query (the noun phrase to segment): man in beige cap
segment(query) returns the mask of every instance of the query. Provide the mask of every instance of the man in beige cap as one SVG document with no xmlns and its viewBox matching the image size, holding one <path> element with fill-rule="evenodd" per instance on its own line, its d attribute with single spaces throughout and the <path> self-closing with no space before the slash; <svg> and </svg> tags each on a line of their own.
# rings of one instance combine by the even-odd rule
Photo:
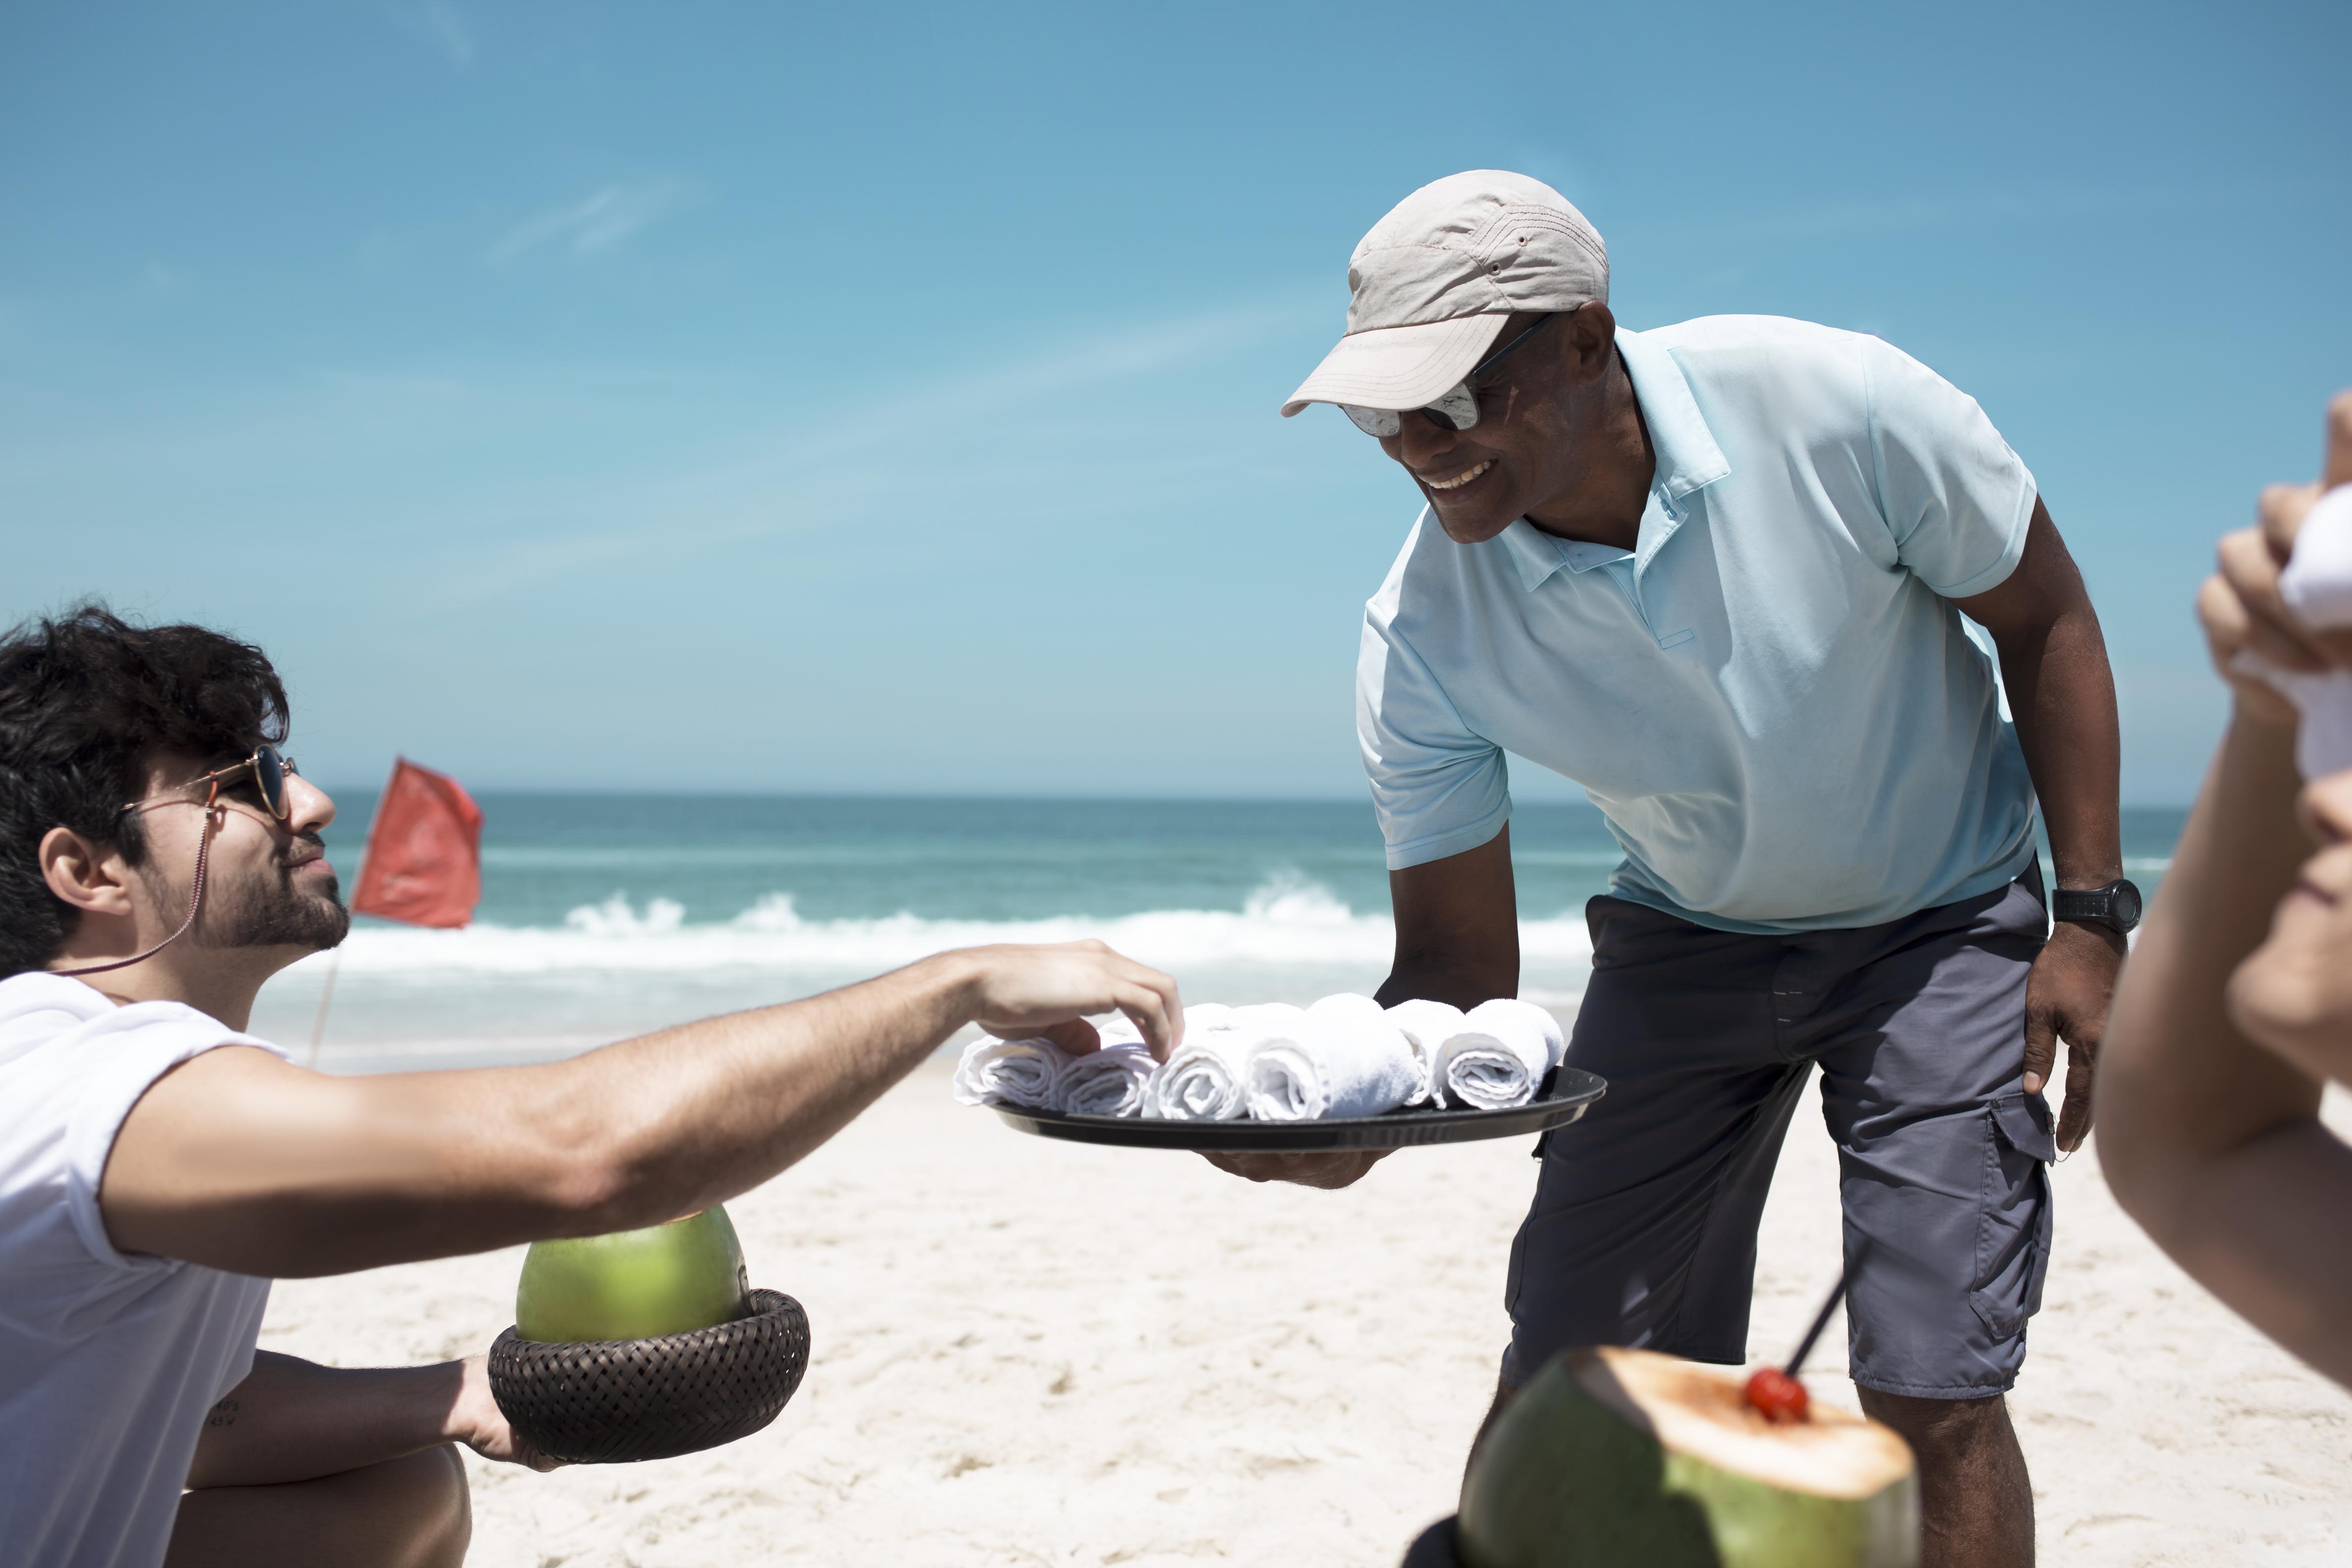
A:
<svg viewBox="0 0 2352 1568">
<path fill-rule="evenodd" d="M 1388 848 L 1398 939 L 1383 1003 L 1426 996 L 1465 1006 L 1518 987 L 1506 752 L 1580 782 L 1624 848 L 1608 893 L 1588 905 L 1594 965 L 1568 1056 L 1611 1084 L 1587 1120 L 1546 1139 L 1534 1205 L 1513 1248 L 1506 1299 L 1514 1324 L 1496 1406 L 1558 1350 L 1578 1343 L 1632 1343 L 1719 1363 L 1744 1361 L 1759 1214 L 1782 1137 L 1813 1068 L 1841 1158 L 1852 1370 L 1866 1410 L 1902 1431 L 1920 1457 L 1927 1564 L 2030 1563 L 2032 1490 L 2005 1405 L 2040 1297 L 2053 1234 L 2045 1163 L 2087 1132 L 2091 1067 L 2138 895 L 2120 876 L 2116 710 L 2095 613 L 2030 474 L 1970 398 L 1880 340 L 1776 317 L 1717 317 L 1631 333 L 1610 314 L 1606 248 L 1580 212 L 1536 179 L 1477 170 L 1417 190 L 1370 231 L 1350 259 L 1349 332 L 1283 409 L 1332 402 L 1411 476 L 1427 503 L 1367 614 L 1358 678 L 1360 742 Z M 1332 1186 L 1361 1176 L 1366 1156 L 1220 1158 L 1239 1174 Z M 2065 1110 L 2055 1131 L 2042 1093 L 2061 1034 L 2071 1045 Z M 2034 837 L 2038 814 L 2053 847 L 2056 928 L 2049 925 Z"/>
</svg>

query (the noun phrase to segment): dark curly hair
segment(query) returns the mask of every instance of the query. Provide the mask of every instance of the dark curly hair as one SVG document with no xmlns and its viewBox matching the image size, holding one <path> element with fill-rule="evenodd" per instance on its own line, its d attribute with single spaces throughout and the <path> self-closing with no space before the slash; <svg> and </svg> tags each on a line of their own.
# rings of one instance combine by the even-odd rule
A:
<svg viewBox="0 0 2352 1568">
<path fill-rule="evenodd" d="M 0 977 L 46 966 L 71 933 L 77 911 L 48 889 L 37 861 L 38 844 L 50 828 L 63 826 L 96 842 L 111 843 L 135 866 L 146 849 L 136 817 L 119 809 L 144 791 L 151 759 L 159 752 L 183 753 L 208 766 L 226 765 L 286 736 L 289 711 L 284 685 L 259 648 L 195 625 L 136 626 L 91 601 L 56 617 L 26 621 L 0 638 Z"/>
</svg>

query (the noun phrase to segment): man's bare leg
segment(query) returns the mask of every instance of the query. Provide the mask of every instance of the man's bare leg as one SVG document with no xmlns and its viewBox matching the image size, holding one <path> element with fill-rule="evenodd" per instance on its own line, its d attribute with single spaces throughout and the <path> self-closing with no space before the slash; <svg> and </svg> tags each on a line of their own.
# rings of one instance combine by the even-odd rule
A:
<svg viewBox="0 0 2352 1568">
<path fill-rule="evenodd" d="M 1519 1390 L 1514 1385 L 1498 1382 L 1495 1397 L 1474 1438 L 1465 1465 L 1465 1479 L 1466 1484 L 1468 1468 L 1475 1464 L 1479 1453 L 1503 1412 Z"/>
<path fill-rule="evenodd" d="M 1922 1512 L 1921 1568 L 2030 1568 L 2034 1561 L 2034 1510 L 2029 1474 L 2003 1396 L 1948 1400 L 1895 1395 L 1857 1386 L 1864 1413 L 1899 1432 L 1911 1446 L 1918 1464 Z"/>
<path fill-rule="evenodd" d="M 302 1563 L 307 1568 L 460 1568 L 471 1533 L 469 1493 L 462 1463 L 452 1447 L 443 1445 L 365 1468 L 305 1481 L 274 1485 L 216 1487 L 184 1494 L 164 1568 L 260 1568 L 267 1564 Z"/>
</svg>

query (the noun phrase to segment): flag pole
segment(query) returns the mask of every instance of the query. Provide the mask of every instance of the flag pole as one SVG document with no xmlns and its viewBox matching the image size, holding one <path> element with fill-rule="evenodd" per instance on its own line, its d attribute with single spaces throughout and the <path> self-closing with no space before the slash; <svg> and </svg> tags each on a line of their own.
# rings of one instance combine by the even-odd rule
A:
<svg viewBox="0 0 2352 1568">
<path fill-rule="evenodd" d="M 332 953 L 315 1020 L 305 1067 L 315 1068 L 320 1054 L 330 1007 L 339 972 L 341 949 L 340 944 Z"/>
<path fill-rule="evenodd" d="M 342 946 L 340 942 L 333 951 L 325 980 L 305 1063 L 305 1068 L 315 1068 L 320 1056 L 331 1005 L 339 973 Z M 382 814 L 383 797 L 380 794 L 375 808 L 372 811 L 369 833 L 365 843 L 372 847 L 376 820 Z M 362 863 L 364 867 L 365 851 L 363 847 Z M 399 759 L 395 756 L 395 775 Z M 354 897 L 358 890 L 355 881 Z"/>
</svg>

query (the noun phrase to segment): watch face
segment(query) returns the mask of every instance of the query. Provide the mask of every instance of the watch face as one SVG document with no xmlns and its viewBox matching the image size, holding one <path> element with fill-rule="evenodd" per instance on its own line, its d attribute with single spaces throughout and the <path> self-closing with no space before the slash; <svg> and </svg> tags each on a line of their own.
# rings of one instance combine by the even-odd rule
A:
<svg viewBox="0 0 2352 1568">
<path fill-rule="evenodd" d="M 2142 900 L 2139 891 L 2133 883 L 2124 880 L 2114 885 L 2112 898 L 2112 916 L 2127 931 L 2137 924 L 2142 913 Z"/>
</svg>

